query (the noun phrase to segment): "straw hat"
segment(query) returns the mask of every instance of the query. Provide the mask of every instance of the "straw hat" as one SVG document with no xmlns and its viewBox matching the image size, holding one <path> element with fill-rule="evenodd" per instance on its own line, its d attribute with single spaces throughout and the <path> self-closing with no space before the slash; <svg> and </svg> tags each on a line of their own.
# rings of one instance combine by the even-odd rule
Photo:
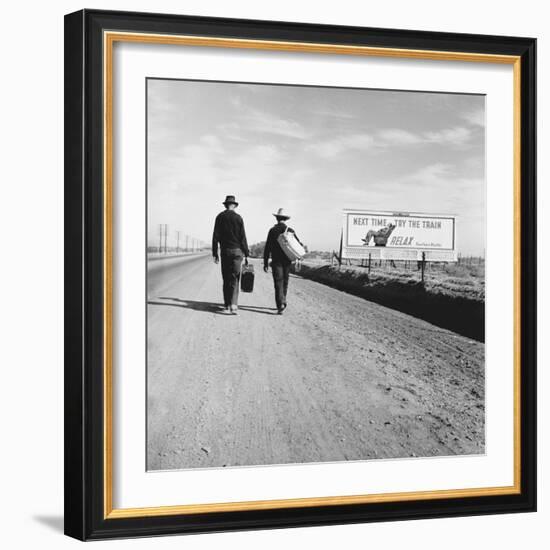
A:
<svg viewBox="0 0 550 550">
<path fill-rule="evenodd" d="M 277 212 L 278 213 L 273 213 L 274 216 L 278 218 L 281 218 L 286 220 L 290 219 L 290 217 L 285 211 L 283 208 L 279 208 Z"/>
</svg>

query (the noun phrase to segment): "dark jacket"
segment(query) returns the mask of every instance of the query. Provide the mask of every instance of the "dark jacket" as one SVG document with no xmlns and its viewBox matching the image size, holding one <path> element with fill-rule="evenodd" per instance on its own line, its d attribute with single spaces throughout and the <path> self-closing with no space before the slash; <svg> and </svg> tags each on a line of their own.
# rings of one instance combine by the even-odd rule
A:
<svg viewBox="0 0 550 550">
<path fill-rule="evenodd" d="M 278 236 L 287 229 L 287 225 L 283 222 L 279 222 L 269 230 L 264 251 L 264 266 L 268 267 L 270 254 L 274 264 L 290 264 L 291 260 L 286 255 L 280 246 L 277 240 Z M 295 232 L 292 228 L 288 227 L 288 231 L 293 233 L 297 240 L 302 244 L 299 240 Z"/>
<path fill-rule="evenodd" d="M 250 256 L 242 217 L 233 210 L 228 209 L 222 212 L 216 217 L 213 234 L 212 243 L 212 253 L 214 258 L 218 258 L 218 244 L 223 252 L 224 249 L 240 249 L 246 257 Z"/>
</svg>

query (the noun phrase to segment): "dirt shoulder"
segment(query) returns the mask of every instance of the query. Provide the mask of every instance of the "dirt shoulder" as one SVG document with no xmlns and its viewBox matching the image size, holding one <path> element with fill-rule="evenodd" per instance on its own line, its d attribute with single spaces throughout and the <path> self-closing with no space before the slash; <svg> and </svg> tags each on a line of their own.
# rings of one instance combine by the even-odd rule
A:
<svg viewBox="0 0 550 550">
<path fill-rule="evenodd" d="M 413 271 L 396 270 L 388 271 L 373 269 L 370 274 L 365 268 L 309 263 L 305 261 L 297 273 L 302 277 L 313 280 L 337 289 L 409 314 L 478 341 L 484 341 L 485 325 L 484 279 L 479 277 L 454 276 L 440 273 L 426 273 L 425 284 L 421 282 L 418 274 Z"/>
</svg>

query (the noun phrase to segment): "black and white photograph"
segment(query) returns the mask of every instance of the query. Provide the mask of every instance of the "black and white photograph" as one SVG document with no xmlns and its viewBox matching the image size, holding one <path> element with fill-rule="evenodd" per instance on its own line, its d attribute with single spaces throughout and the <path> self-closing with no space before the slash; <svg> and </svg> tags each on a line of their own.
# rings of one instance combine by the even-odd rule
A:
<svg viewBox="0 0 550 550">
<path fill-rule="evenodd" d="M 147 467 L 149 471 L 479 455 L 485 453 L 485 267 L 486 245 L 485 102 L 484 95 L 150 78 L 146 80 L 147 222 Z"/>
</svg>

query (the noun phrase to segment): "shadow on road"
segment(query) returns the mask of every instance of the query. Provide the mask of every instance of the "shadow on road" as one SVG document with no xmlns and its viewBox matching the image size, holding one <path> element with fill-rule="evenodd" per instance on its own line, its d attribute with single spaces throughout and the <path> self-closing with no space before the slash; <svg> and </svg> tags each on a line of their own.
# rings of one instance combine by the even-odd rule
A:
<svg viewBox="0 0 550 550">
<path fill-rule="evenodd" d="M 149 300 L 148 305 L 158 305 L 184 308 L 193 310 L 218 314 L 226 315 L 223 305 L 219 303 L 205 302 L 188 300 L 172 297 L 159 297 L 155 300 Z M 256 313 L 274 315 L 277 309 L 259 306 L 249 306 L 239 305 L 239 310 L 250 311 Z"/>
<path fill-rule="evenodd" d="M 260 313 L 272 315 L 276 314 L 277 311 L 276 308 L 271 308 L 259 306 L 249 306 L 239 305 L 239 310 L 251 311 L 256 313 Z"/>
</svg>

